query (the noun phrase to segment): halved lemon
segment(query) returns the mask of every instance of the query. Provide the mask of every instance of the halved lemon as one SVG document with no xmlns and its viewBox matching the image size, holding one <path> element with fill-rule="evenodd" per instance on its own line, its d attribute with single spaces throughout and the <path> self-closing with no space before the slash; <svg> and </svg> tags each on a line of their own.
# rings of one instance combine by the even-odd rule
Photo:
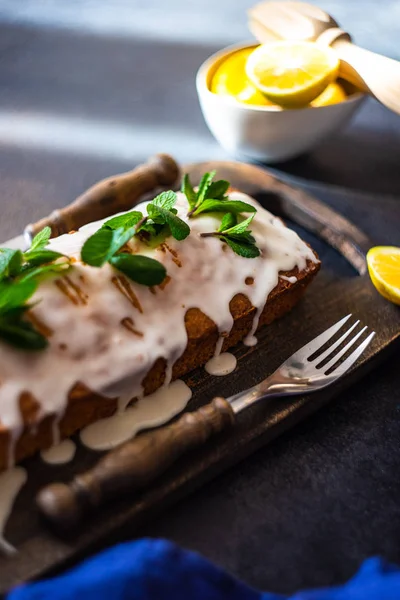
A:
<svg viewBox="0 0 400 600">
<path fill-rule="evenodd" d="M 289 41 L 285 40 L 260 45 L 252 52 L 247 61 L 246 68 L 246 73 L 251 82 L 271 101 L 286 108 L 298 108 L 308 105 L 324 91 L 327 86 L 337 78 L 339 70 L 339 58 L 332 48 L 312 42 Z"/>
<path fill-rule="evenodd" d="M 370 249 L 367 255 L 367 261 L 369 273 L 372 281 L 379 293 L 387 299 L 396 304 L 400 305 L 400 248 L 391 246 L 379 246 Z"/>
<path fill-rule="evenodd" d="M 212 78 L 211 85 L 211 91 L 219 95 L 229 96 L 234 98 L 239 102 L 251 105 L 267 106 L 272 104 L 253 84 L 247 77 L 245 71 L 246 62 L 248 58 L 253 51 L 253 48 L 246 48 L 237 51 L 228 56 L 217 68 Z"/>
</svg>

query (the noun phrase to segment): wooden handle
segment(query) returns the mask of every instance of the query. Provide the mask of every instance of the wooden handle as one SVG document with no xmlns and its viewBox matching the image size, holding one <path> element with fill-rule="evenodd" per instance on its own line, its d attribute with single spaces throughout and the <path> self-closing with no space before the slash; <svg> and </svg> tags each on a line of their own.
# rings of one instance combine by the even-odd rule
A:
<svg viewBox="0 0 400 600">
<path fill-rule="evenodd" d="M 367 92 L 384 105 L 395 113 L 400 114 L 400 62 L 396 60 L 378 54 L 359 47 L 342 38 L 340 38 L 332 44 L 341 61 L 340 75 L 352 83 L 363 91 Z"/>
<path fill-rule="evenodd" d="M 76 477 L 68 484 L 51 484 L 40 491 L 37 497 L 37 504 L 42 514 L 60 530 L 66 531 L 78 524 L 84 515 L 115 497 L 142 489 L 152 482 L 189 449 L 201 445 L 212 436 L 233 425 L 235 417 L 230 404 L 222 398 L 215 398 L 211 403 L 192 413 L 186 413 L 177 421 L 164 427 L 142 434 L 105 455 L 94 468 Z"/>
<path fill-rule="evenodd" d="M 105 218 L 116 213 L 128 210 L 134 206 L 143 195 L 159 187 L 171 186 L 177 181 L 179 174 L 179 167 L 173 158 L 166 154 L 156 154 L 146 163 L 137 167 L 131 171 L 102 180 L 90 188 L 69 205 L 64 208 L 55 211 L 47 217 L 27 226 L 24 233 L 26 241 L 29 245 L 33 237 L 46 226 L 51 226 L 53 238 L 76 229 L 87 223 Z"/>
</svg>

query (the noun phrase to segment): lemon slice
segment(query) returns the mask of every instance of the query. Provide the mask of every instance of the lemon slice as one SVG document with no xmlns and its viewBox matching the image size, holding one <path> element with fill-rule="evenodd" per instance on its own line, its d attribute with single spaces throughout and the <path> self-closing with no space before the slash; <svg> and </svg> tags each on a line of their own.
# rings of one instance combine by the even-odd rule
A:
<svg viewBox="0 0 400 600">
<path fill-rule="evenodd" d="M 213 75 L 210 88 L 212 92 L 220 95 L 233 97 L 239 102 L 251 105 L 267 106 L 272 104 L 249 80 L 246 75 L 245 70 L 246 63 L 248 58 L 253 51 L 253 48 L 246 48 L 237 51 L 228 56 L 218 67 Z"/>
<path fill-rule="evenodd" d="M 367 261 L 369 273 L 372 281 L 379 293 L 384 297 L 394 303 L 400 305 L 400 248 L 389 246 L 379 246 L 370 249 L 367 255 Z"/>
<path fill-rule="evenodd" d="M 246 69 L 247 76 L 252 82 L 270 101 L 286 108 L 300 108 L 310 103 L 322 93 L 327 86 L 337 78 L 339 67 L 339 60 L 334 50 L 329 47 L 320 45 L 314 42 L 286 41 L 287 40 L 260 45 L 254 50 L 247 60 Z"/>
</svg>

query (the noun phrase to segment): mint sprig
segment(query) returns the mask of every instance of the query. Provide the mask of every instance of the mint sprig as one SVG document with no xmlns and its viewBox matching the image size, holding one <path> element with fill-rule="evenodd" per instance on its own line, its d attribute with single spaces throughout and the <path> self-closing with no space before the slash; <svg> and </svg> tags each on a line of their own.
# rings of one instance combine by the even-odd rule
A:
<svg viewBox="0 0 400 600">
<path fill-rule="evenodd" d="M 24 253 L 19 250 L 0 248 L 0 338 L 14 347 L 27 350 L 40 350 L 45 348 L 48 344 L 46 337 L 36 330 L 33 324 L 24 318 L 27 312 L 32 306 L 27 303 L 36 291 L 40 280 L 49 273 L 58 273 L 69 268 L 70 263 L 67 257 L 60 253 L 46 248 L 51 235 L 50 227 L 46 227 L 35 236 L 29 250 Z"/>
<path fill-rule="evenodd" d="M 212 181 L 216 173 L 215 170 L 203 175 L 200 181 L 197 192 L 194 189 L 190 181 L 189 175 L 185 174 L 182 181 L 181 191 L 186 195 L 190 209 L 188 215 L 189 217 L 194 216 L 201 204 L 207 199 L 220 200 L 226 199 L 226 193 L 230 184 L 226 180 L 221 180 L 214 182 Z"/>
<path fill-rule="evenodd" d="M 176 192 L 170 191 L 160 193 L 151 203 L 147 204 L 147 213 L 155 224 L 168 226 L 171 234 L 176 240 L 181 241 L 185 239 L 190 233 L 190 228 L 188 224 L 177 216 L 177 210 L 173 208 L 177 200 Z"/>
<path fill-rule="evenodd" d="M 190 209 L 188 215 L 190 217 L 194 217 L 200 214 L 213 212 L 232 213 L 238 215 L 242 213 L 251 213 L 256 212 L 256 208 L 252 205 L 243 201 L 231 200 L 226 195 L 230 185 L 229 182 L 224 180 L 212 181 L 216 173 L 215 169 L 214 171 L 204 174 L 200 182 L 197 193 L 194 189 L 187 174 L 184 177 L 182 183 L 182 191 L 186 196 Z"/>
<path fill-rule="evenodd" d="M 134 255 L 121 251 L 126 243 L 136 235 L 148 243 L 162 235 L 166 236 L 171 235 L 178 240 L 184 240 L 190 233 L 190 226 L 177 216 L 177 211 L 174 207 L 178 197 L 174 191 L 167 191 L 160 194 L 147 204 L 147 213 L 145 217 L 141 211 L 133 211 L 115 217 L 106 221 L 100 229 L 87 239 L 81 250 L 81 258 L 83 262 L 95 267 L 100 267 L 108 262 L 115 268 L 122 272 L 132 280 L 143 285 L 151 286 L 160 284 L 166 278 L 166 269 L 161 263 L 151 258 L 140 255 Z"/>
<path fill-rule="evenodd" d="M 255 215 L 253 214 L 246 219 L 238 223 L 236 215 L 229 213 L 223 216 L 220 226 L 217 231 L 208 233 L 202 233 L 201 237 L 218 237 L 221 241 L 225 243 L 237 254 L 246 258 L 255 258 L 260 255 L 260 251 L 256 245 L 256 241 L 248 227 L 251 223 Z"/>
</svg>

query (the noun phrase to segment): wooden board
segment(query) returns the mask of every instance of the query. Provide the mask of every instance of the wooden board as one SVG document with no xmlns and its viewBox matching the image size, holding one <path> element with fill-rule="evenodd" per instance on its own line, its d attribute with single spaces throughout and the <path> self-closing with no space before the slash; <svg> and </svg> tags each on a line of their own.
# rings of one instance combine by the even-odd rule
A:
<svg viewBox="0 0 400 600">
<path fill-rule="evenodd" d="M 355 269 L 337 268 L 339 260 L 325 266 L 299 306 L 291 314 L 260 332 L 258 345 L 253 349 L 240 345 L 235 349 L 239 367 L 231 376 L 219 379 L 210 377 L 201 368 L 188 377 L 195 393 L 188 409 L 199 407 L 216 395 L 230 395 L 253 385 L 264 378 L 295 350 L 350 311 L 378 334 L 358 365 L 335 386 L 309 396 L 276 400 L 258 404 L 240 415 L 238 426 L 231 433 L 214 440 L 206 447 L 187 456 L 154 486 L 141 495 L 123 499 L 99 512 L 76 537 L 68 539 L 57 538 L 40 519 L 33 502 L 36 492 L 46 483 L 56 480 L 65 481 L 94 464 L 100 455 L 79 447 L 73 463 L 61 467 L 45 465 L 38 456 L 26 462 L 30 478 L 19 496 L 5 532 L 7 539 L 17 547 L 19 553 L 11 559 L 0 557 L 0 593 L 25 580 L 56 572 L 104 546 L 134 535 L 135 529 L 154 515 L 186 495 L 323 406 L 343 389 L 372 369 L 400 344 L 400 310 L 379 297 L 365 274 L 364 253 L 371 244 L 366 236 L 354 226 L 326 206 L 304 193 L 287 186 L 262 169 L 249 165 L 228 162 L 191 165 L 188 169 L 195 179 L 204 171 L 216 168 L 218 176 L 228 179 L 233 186 L 258 198 L 267 208 L 284 215 L 312 232 L 301 231 L 302 236 L 318 249 L 317 235 L 338 250 Z"/>
</svg>

